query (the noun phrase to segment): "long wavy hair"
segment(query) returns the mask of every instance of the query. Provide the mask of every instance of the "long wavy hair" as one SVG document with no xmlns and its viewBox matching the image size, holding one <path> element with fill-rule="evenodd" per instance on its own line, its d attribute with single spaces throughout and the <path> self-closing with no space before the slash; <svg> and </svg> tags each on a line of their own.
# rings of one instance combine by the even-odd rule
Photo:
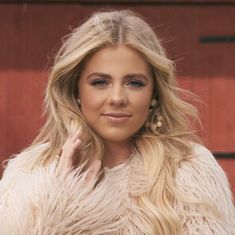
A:
<svg viewBox="0 0 235 235">
<path fill-rule="evenodd" d="M 152 234 L 176 235 L 180 233 L 181 227 L 179 218 L 172 206 L 174 199 L 184 197 L 177 192 L 174 179 L 180 162 L 185 161 L 192 153 L 192 141 L 198 141 L 190 124 L 191 120 L 197 120 L 197 108 L 182 100 L 182 94 L 188 94 L 177 86 L 175 76 L 175 67 L 173 62 L 168 59 L 159 39 L 150 26 L 139 15 L 128 10 L 97 12 L 65 38 L 62 46 L 55 58 L 54 65 L 51 69 L 45 99 L 45 112 L 47 116 L 47 121 L 34 141 L 31 147 L 45 143 L 49 143 L 48 147 L 33 164 L 46 164 L 54 159 L 63 145 L 69 134 L 74 132 L 81 126 L 84 132 L 82 148 L 82 161 L 94 155 L 101 160 L 104 152 L 103 144 L 97 135 L 87 126 L 77 102 L 78 92 L 77 85 L 79 77 L 85 63 L 93 53 L 106 46 L 125 45 L 135 49 L 144 57 L 151 67 L 155 79 L 154 95 L 158 102 L 148 118 L 153 125 L 156 120 L 156 113 L 160 112 L 163 118 L 163 127 L 156 130 L 143 127 L 138 132 L 133 139 L 135 148 L 142 156 L 147 177 L 156 179 L 149 192 L 146 192 L 138 197 L 138 203 L 144 210 L 149 222 L 147 230 Z"/>
</svg>

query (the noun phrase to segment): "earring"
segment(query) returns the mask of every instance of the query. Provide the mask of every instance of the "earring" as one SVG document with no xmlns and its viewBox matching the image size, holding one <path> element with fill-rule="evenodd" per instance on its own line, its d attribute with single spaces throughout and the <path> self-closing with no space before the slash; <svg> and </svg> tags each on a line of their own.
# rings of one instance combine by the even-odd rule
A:
<svg viewBox="0 0 235 235">
<path fill-rule="evenodd" d="M 147 128 L 153 131 L 157 131 L 156 130 L 161 128 L 163 125 L 163 119 L 159 112 L 157 112 L 155 116 L 154 114 L 153 117 L 151 121 L 146 121 L 145 126 Z M 156 99 L 152 99 L 150 104 L 149 111 L 151 113 L 154 107 L 157 103 L 157 100 Z"/>
<path fill-rule="evenodd" d="M 80 107 L 81 103 L 80 98 L 77 98 L 77 102 Z"/>
<path fill-rule="evenodd" d="M 149 113 L 151 113 L 154 107 L 155 105 L 156 107 L 157 101 L 155 98 L 153 100 L 152 98 L 149 109 Z"/>
<path fill-rule="evenodd" d="M 163 126 L 163 117 L 161 116 L 159 112 L 156 114 L 157 124 L 156 122 L 156 127 L 159 128 Z"/>
<path fill-rule="evenodd" d="M 156 99 L 152 99 L 150 104 L 150 108 L 152 108 L 157 104 L 157 100 Z"/>
<path fill-rule="evenodd" d="M 145 126 L 147 128 L 153 131 L 157 131 L 156 130 L 161 128 L 163 125 L 163 118 L 160 114 L 160 112 L 155 113 L 151 114 L 153 115 L 150 121 L 146 121 Z M 155 106 L 157 105 L 157 101 L 155 98 L 151 100 L 149 111 L 151 113 L 154 107 Z"/>
<path fill-rule="evenodd" d="M 157 131 L 156 130 L 161 128 L 163 125 L 163 118 L 160 114 L 159 112 L 155 114 L 157 115 L 154 117 L 153 118 L 151 122 L 150 121 L 146 121 L 145 126 L 147 128 L 153 131 Z M 154 120 L 155 118 L 156 120 L 156 121 Z"/>
</svg>

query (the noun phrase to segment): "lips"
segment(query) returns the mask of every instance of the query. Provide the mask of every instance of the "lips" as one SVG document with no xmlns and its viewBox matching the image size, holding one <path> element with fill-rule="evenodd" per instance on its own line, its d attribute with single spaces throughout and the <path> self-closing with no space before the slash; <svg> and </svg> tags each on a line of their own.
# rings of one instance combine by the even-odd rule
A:
<svg viewBox="0 0 235 235">
<path fill-rule="evenodd" d="M 105 116 L 109 116 L 118 118 L 121 117 L 128 117 L 132 116 L 124 113 L 105 113 L 101 115 Z"/>
<path fill-rule="evenodd" d="M 107 120 L 112 123 L 117 124 L 125 123 L 131 116 L 131 115 L 123 113 L 105 113 L 101 115 L 104 116 L 106 119 Z"/>
</svg>

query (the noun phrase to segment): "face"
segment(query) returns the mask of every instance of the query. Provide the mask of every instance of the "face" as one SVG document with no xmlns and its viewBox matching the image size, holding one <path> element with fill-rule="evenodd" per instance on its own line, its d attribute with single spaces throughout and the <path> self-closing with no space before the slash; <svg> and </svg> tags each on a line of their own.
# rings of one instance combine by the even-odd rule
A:
<svg viewBox="0 0 235 235">
<path fill-rule="evenodd" d="M 96 52 L 86 63 L 79 79 L 78 87 L 81 106 L 81 110 L 87 123 L 95 133 L 105 141 L 110 142 L 117 142 L 130 141 L 133 136 L 143 125 L 147 117 L 153 91 L 153 79 L 151 75 L 150 68 L 146 61 L 138 52 L 131 48 L 123 45 L 120 46 L 106 47 Z"/>
</svg>

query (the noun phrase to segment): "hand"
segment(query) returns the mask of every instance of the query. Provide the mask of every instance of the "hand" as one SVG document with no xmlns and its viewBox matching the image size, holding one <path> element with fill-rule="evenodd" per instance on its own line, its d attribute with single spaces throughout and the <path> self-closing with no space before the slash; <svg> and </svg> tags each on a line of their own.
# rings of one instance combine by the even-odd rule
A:
<svg viewBox="0 0 235 235">
<path fill-rule="evenodd" d="M 72 168 L 78 166 L 79 160 L 79 153 L 81 145 L 81 138 L 82 132 L 81 128 L 73 135 L 69 135 L 69 136 L 66 141 L 62 148 L 61 155 L 59 158 L 59 166 L 58 164 L 59 169 L 65 169 Z M 99 160 L 93 160 L 90 165 L 87 171 L 87 174 L 85 180 L 87 182 L 93 180 L 98 177 L 101 166 L 101 161 Z"/>
<path fill-rule="evenodd" d="M 61 150 L 61 152 L 59 164 L 62 168 L 71 168 L 76 166 L 77 164 L 78 166 L 79 158 L 79 152 L 81 145 L 81 136 L 82 132 L 81 127 L 74 135 L 70 134 L 63 146 Z"/>
</svg>

